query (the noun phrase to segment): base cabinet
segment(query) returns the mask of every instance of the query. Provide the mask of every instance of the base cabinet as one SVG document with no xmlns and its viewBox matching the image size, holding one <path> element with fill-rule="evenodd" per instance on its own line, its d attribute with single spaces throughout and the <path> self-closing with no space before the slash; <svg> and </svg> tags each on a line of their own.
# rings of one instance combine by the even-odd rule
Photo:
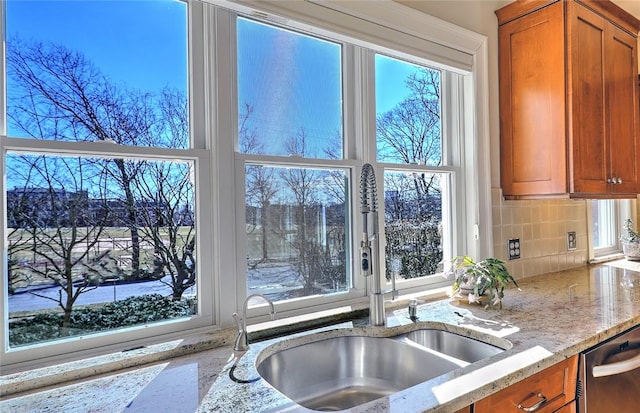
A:
<svg viewBox="0 0 640 413">
<path fill-rule="evenodd" d="M 577 355 L 552 366 L 542 371 L 475 403 L 473 413 L 521 413 L 525 411 L 540 413 L 550 413 L 557 412 L 568 413 L 575 412 L 575 404 L 578 360 Z"/>
<path fill-rule="evenodd" d="M 554 412 L 555 413 L 577 413 L 577 403 L 574 401 L 562 407 Z"/>
</svg>

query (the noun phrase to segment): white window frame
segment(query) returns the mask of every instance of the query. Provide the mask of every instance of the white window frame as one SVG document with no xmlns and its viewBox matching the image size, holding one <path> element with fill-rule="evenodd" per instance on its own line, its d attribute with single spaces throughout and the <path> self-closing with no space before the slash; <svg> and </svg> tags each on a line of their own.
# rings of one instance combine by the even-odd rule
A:
<svg viewBox="0 0 640 413">
<path fill-rule="evenodd" d="M 144 159 L 160 161 L 182 160 L 195 162 L 196 245 L 198 311 L 196 315 L 188 319 L 170 320 L 153 325 L 129 327 L 117 330 L 20 347 L 8 348 L 8 326 L 3 317 L 0 335 L 2 367 L 9 370 L 38 365 L 44 361 L 63 360 L 71 356 L 95 355 L 97 349 L 104 352 L 117 351 L 149 343 L 150 338 L 161 336 L 165 338 L 181 336 L 187 331 L 209 328 L 217 323 L 214 302 L 214 275 L 205 269 L 213 268 L 214 256 L 208 252 L 213 250 L 212 221 L 216 211 L 210 208 L 212 197 L 211 155 L 207 138 L 208 114 L 203 110 L 208 94 L 205 89 L 206 67 L 195 52 L 204 38 L 203 4 L 197 2 L 187 2 L 189 50 L 189 96 L 191 149 L 175 149 L 120 145 L 102 142 L 67 142 L 15 137 L 7 137 L 6 106 L 5 47 L 2 48 L 1 64 L 2 82 L 0 97 L 1 110 L 0 123 L 0 169 L 4 173 L 0 185 L 0 198 L 3 214 L 0 241 L 4 257 L 2 273 L 6 274 L 6 184 L 5 156 L 9 151 L 45 154 L 54 156 L 75 155 L 91 157 L 114 157 L 132 159 Z M 8 314 L 7 291 L 7 278 L 3 275 L 0 299 L 4 315 Z M 0 19 L 3 25 L 5 20 L 5 3 L 3 2 Z M 6 34 L 3 29 L 3 47 Z"/>
<path fill-rule="evenodd" d="M 463 173 L 464 157 L 462 150 L 465 146 L 464 133 L 461 129 L 462 119 L 464 113 L 463 100 L 460 90 L 464 75 L 444 70 L 441 73 L 441 102 L 442 120 L 441 129 L 443 158 L 441 166 L 407 165 L 391 163 L 378 163 L 381 179 L 385 171 L 396 172 L 403 172 L 433 173 L 442 176 L 442 220 L 443 234 L 451 234 L 443 237 L 443 262 L 449 261 L 453 256 L 462 254 L 469 255 L 465 251 L 467 244 L 465 239 L 457 235 L 456 229 L 466 226 L 466 218 L 467 208 L 446 208 L 450 205 L 464 205 L 465 194 L 463 189 L 467 178 Z M 427 276 L 418 278 L 402 280 L 395 284 L 400 293 L 410 293 L 430 288 L 435 288 L 451 284 L 451 280 L 436 276 Z M 380 259 L 382 275 L 386 274 L 385 257 L 381 255 Z M 384 217 L 381 216 L 380 228 L 384 228 Z M 392 287 L 391 282 L 387 282 L 387 289 Z M 384 253 L 384 242 L 380 248 Z"/>
<path fill-rule="evenodd" d="M 234 157 L 233 137 L 237 126 L 237 103 L 234 98 L 235 72 L 229 62 L 235 62 L 228 9 L 262 15 L 281 23 L 291 18 L 290 23 L 314 28 L 319 35 L 325 32 L 359 40 L 361 46 L 376 45 L 383 51 L 399 52 L 398 57 L 418 58 L 430 63 L 437 62 L 445 68 L 467 65 L 457 83 L 456 94 L 466 97 L 460 116 L 445 127 L 456 128 L 464 137 L 459 151 L 461 171 L 453 185 L 459 193 L 458 202 L 466 207 L 455 210 L 451 231 L 455 236 L 452 248 L 453 254 L 465 254 L 480 258 L 491 255 L 493 242 L 492 228 L 489 144 L 488 42 L 486 37 L 394 2 L 358 2 L 324 1 L 267 2 L 208 0 L 203 2 L 187 0 L 189 4 L 189 89 L 191 124 L 195 147 L 179 156 L 197 160 L 200 169 L 197 191 L 199 267 L 201 275 L 198 292 L 201 315 L 188 323 L 171 323 L 161 328 L 148 328 L 84 339 L 79 343 L 41 347 L 37 352 L 23 352 L 20 360 L 15 354 L 1 353 L 3 370 L 22 360 L 20 367 L 72 357 L 90 356 L 184 336 L 188 332 L 196 332 L 235 325 L 231 314 L 241 308 L 245 292 L 240 293 L 238 269 L 238 245 L 236 206 L 238 201 L 235 188 L 242 187 L 236 180 L 240 168 Z M 86 146 L 79 143 L 55 142 L 50 149 L 57 153 L 81 152 L 89 154 L 142 155 L 160 159 L 171 159 L 175 153 L 158 149 L 138 153 L 136 148 L 119 149 L 99 143 Z M 371 136 L 361 125 L 376 119 L 355 102 L 350 102 L 344 115 L 344 135 Z M 356 139 L 345 147 L 348 159 L 344 163 L 351 171 L 352 183 L 357 182 L 365 151 L 362 139 Z M 365 61 L 356 55 L 345 70 L 343 83 L 346 87 L 357 80 L 354 75 Z M 24 141 L 15 142 L 5 136 L 0 136 L 1 152 L 26 145 Z M 1 60 L 0 108 L 5 106 L 4 54 Z M 355 277 L 354 284 L 360 291 L 357 302 L 365 302 L 363 277 Z M 249 310 L 249 322 L 266 319 L 260 308 Z M 311 308 L 295 308 L 285 311 L 279 308 L 281 316 L 309 312 Z M 350 300 L 315 306 L 314 311 L 325 307 L 349 306 Z M 3 109 L 0 114 L 0 135 L 5 133 L 6 117 Z M 4 206 L 5 181 L 0 189 L 1 202 Z M 7 305 L 4 293 L 0 303 L 6 313 Z M 352 246 L 359 245 L 358 235 L 353 235 Z M 0 331 L 0 340 L 6 341 L 6 330 Z M 0 168 L 4 172 L 4 156 L 0 156 Z M 0 239 L 4 252 L 6 233 Z M 7 291 L 6 280 L 2 279 L 3 291 Z M 4 22 L 4 12 L 0 12 L 0 24 Z M 352 49 L 346 48 L 345 53 L 355 53 Z"/>
<path fill-rule="evenodd" d="M 610 246 L 600 247 L 595 247 L 595 224 L 593 216 L 594 202 L 599 202 L 602 200 L 591 200 L 587 201 L 587 219 L 589 259 L 593 263 L 622 257 L 622 247 L 620 239 L 623 229 L 624 222 L 629 218 L 633 219 L 635 204 L 634 200 L 616 199 L 605 200 L 611 203 L 608 214 L 603 210 L 598 218 L 601 230 L 606 230 L 610 239 L 614 240 L 614 244 Z"/>
<path fill-rule="evenodd" d="M 366 48 L 420 64 L 448 69 L 458 73 L 457 77 L 444 76 L 451 92 L 442 102 L 448 112 L 458 101 L 458 115 L 447 118 L 442 126 L 444 136 L 460 133 L 460 142 L 452 151 L 452 159 L 447 159 L 452 176 L 451 188 L 459 208 L 446 221 L 453 236 L 450 255 L 462 254 L 483 257 L 491 255 L 492 227 L 489 165 L 488 100 L 487 60 L 487 38 L 394 3 L 322 2 L 276 2 L 212 1 L 232 10 L 229 17 L 221 26 L 234 26 L 233 12 L 336 41 L 343 40 L 364 47 L 353 52 L 350 46 L 343 47 L 343 83 L 345 90 L 344 129 L 346 159 L 338 163 L 327 160 L 305 160 L 303 164 L 310 165 L 351 168 L 352 234 L 351 238 L 353 289 L 350 293 L 327 297 L 313 297 L 277 304 L 277 312 L 281 317 L 335 307 L 339 304 L 350 304 L 354 300 L 364 302 L 366 282 L 358 273 L 355 252 L 359 243 L 360 218 L 356 207 L 360 166 L 366 162 L 374 163 L 379 187 L 385 165 L 375 163 L 375 157 L 368 153 L 373 148 L 364 137 L 375 140 L 375 113 L 369 113 L 366 108 L 374 108 L 375 98 L 368 93 L 374 88 L 363 86 L 374 81 L 370 71 L 362 70 L 362 66 L 373 66 L 373 59 L 366 56 Z M 235 200 L 235 227 L 236 266 L 228 276 L 220 274 L 224 291 L 236 291 L 235 301 L 228 297 L 221 297 L 222 308 L 240 309 L 246 295 L 246 262 L 244 232 L 244 155 L 235 154 L 226 142 L 227 159 L 233 157 L 236 164 L 232 174 L 235 187 L 227 187 Z M 424 291 L 429 282 L 423 278 L 403 281 L 404 292 Z M 436 45 L 439 61 L 428 60 L 430 48 L 415 47 L 415 37 Z M 460 69 L 465 63 L 456 60 L 456 54 L 443 58 L 451 49 L 471 56 L 468 70 Z M 260 305 L 255 311 L 249 310 L 249 321 L 266 320 L 264 305 Z M 402 42 L 408 34 L 414 38 L 413 49 L 408 50 Z M 226 45 L 235 43 L 235 32 L 227 38 L 217 37 Z M 229 124 L 224 132 L 237 136 L 237 125 Z M 231 325 L 231 317 L 222 313 L 222 323 Z M 230 107 L 237 108 L 237 97 L 228 100 Z M 383 214 L 379 214 L 380 228 L 384 228 Z M 229 68 L 224 70 L 234 71 L 235 57 Z M 402 165 L 387 165 L 392 169 L 404 168 Z M 367 103 L 353 102 L 354 97 Z M 384 28 L 384 41 L 379 33 Z M 384 278 L 384 265 L 379 274 Z M 384 263 L 382 253 L 378 261 Z M 264 162 L 273 160 L 265 156 Z M 382 244 L 379 251 L 385 252 Z"/>
</svg>

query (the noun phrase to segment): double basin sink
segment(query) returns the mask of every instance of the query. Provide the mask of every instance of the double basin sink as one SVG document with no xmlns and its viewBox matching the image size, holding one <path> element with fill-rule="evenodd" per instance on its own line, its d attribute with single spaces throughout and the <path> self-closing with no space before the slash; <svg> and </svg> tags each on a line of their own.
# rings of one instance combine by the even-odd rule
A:
<svg viewBox="0 0 640 413">
<path fill-rule="evenodd" d="M 421 329 L 391 337 L 376 337 L 344 335 L 321 339 L 281 350 L 257 360 L 257 371 L 263 379 L 291 400 L 309 409 L 319 411 L 333 411 L 347 409 L 397 392 L 504 351 L 499 347 L 445 330 L 433 329 Z"/>
</svg>

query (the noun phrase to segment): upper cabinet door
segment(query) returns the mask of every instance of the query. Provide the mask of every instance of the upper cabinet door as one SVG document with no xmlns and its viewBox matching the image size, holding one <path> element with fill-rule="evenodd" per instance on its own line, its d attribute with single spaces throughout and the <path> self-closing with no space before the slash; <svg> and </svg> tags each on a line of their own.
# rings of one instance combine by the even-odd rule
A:
<svg viewBox="0 0 640 413">
<path fill-rule="evenodd" d="M 568 131 L 572 145 L 570 168 L 572 172 L 571 193 L 604 193 L 608 191 L 607 179 L 610 175 L 609 166 L 609 144 L 606 129 L 606 102 L 605 43 L 607 22 L 602 17 L 575 3 L 569 3 L 568 43 L 569 49 L 568 77 L 570 81 L 568 85 L 568 102 L 570 118 L 570 126 Z"/>
<path fill-rule="evenodd" d="M 611 148 L 611 176 L 607 178 L 612 180 L 611 191 L 615 193 L 640 194 L 640 129 L 637 80 L 638 70 L 637 39 L 615 26 L 609 22 L 606 39 L 606 49 L 605 62 L 609 63 L 606 68 L 606 81 L 608 116 L 607 130 Z"/>
<path fill-rule="evenodd" d="M 499 29 L 500 111 L 501 148 L 501 177 L 503 192 L 507 195 L 562 194 L 567 192 L 565 122 L 565 75 L 563 5 L 561 1 L 501 25 Z"/>
<path fill-rule="evenodd" d="M 576 3 L 570 3 L 569 48 L 569 85 L 568 94 L 571 118 L 570 128 L 572 147 L 572 161 L 570 166 L 573 173 L 571 192 L 586 194 L 636 194 L 640 186 L 640 152 L 638 128 L 638 101 L 636 84 L 637 74 L 637 39 L 594 12 Z"/>
</svg>

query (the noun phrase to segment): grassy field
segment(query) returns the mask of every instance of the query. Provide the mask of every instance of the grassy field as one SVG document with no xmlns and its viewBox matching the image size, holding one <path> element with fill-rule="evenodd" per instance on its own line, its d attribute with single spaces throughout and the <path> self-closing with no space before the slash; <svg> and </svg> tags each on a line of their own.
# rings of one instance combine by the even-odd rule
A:
<svg viewBox="0 0 640 413">
<path fill-rule="evenodd" d="M 52 281 L 38 274 L 38 271 L 48 271 L 53 265 L 48 258 L 52 258 L 57 265 L 63 265 L 62 246 L 68 247 L 72 241 L 72 232 L 70 228 L 60 230 L 52 229 L 40 232 L 34 243 L 33 233 L 26 229 L 8 229 L 9 252 L 8 256 L 12 263 L 12 288 L 18 288 L 49 283 Z M 95 236 L 90 234 L 85 242 L 74 244 L 71 252 L 73 257 L 79 257 L 89 251 L 88 259 L 101 256 L 101 254 L 108 253 L 104 258 L 101 266 L 107 274 L 101 274 L 105 277 L 131 272 L 131 238 L 129 229 L 121 227 L 109 227 L 104 229 L 95 243 Z M 154 247 L 153 243 L 145 239 L 144 230 L 140 229 L 140 268 L 152 272 L 154 263 Z M 189 235 L 190 230 L 193 237 L 195 233 L 191 227 L 180 227 L 178 234 L 178 248 L 181 248 Z M 76 228 L 76 239 L 85 238 L 89 230 L 85 228 Z M 88 269 L 83 265 L 76 265 L 74 278 L 79 277 Z M 46 237 L 55 237 L 53 241 L 47 245 L 36 242 Z M 166 246 L 169 242 L 169 235 L 166 229 L 162 237 Z M 95 262 L 94 267 L 101 264 Z"/>
</svg>

